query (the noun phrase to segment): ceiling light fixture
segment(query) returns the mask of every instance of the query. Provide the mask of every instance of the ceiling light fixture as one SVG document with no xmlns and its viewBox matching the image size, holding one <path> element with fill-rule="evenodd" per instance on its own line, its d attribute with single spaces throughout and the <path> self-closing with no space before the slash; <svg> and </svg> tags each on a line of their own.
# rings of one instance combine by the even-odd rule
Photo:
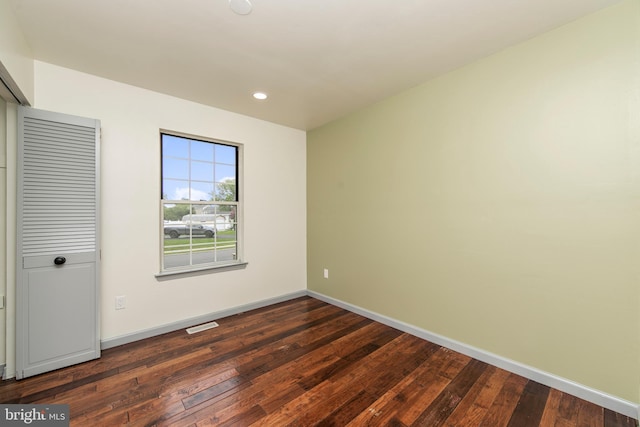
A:
<svg viewBox="0 0 640 427">
<path fill-rule="evenodd" d="M 233 12 L 240 15 L 247 15 L 251 13 L 252 9 L 252 5 L 250 0 L 229 0 L 229 5 Z"/>
<path fill-rule="evenodd" d="M 260 92 L 255 92 L 254 94 L 253 92 L 253 97 L 258 100 L 266 100 L 268 96 L 266 93 Z"/>
</svg>

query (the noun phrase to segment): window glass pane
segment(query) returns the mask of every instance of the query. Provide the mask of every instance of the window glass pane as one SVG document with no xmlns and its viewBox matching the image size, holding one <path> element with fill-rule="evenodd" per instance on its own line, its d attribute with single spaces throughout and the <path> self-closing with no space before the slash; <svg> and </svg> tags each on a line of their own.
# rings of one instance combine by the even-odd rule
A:
<svg viewBox="0 0 640 427">
<path fill-rule="evenodd" d="M 194 160 L 213 162 L 214 158 L 214 144 L 209 142 L 205 142 L 192 140 L 191 145 L 191 159 Z"/>
<path fill-rule="evenodd" d="M 165 238 L 164 257 L 164 268 L 169 269 L 179 267 L 185 267 L 191 265 L 191 259 L 189 239 L 169 239 Z"/>
<path fill-rule="evenodd" d="M 169 268 L 182 267 L 190 265 L 190 243 L 188 234 L 188 230 L 181 221 L 182 217 L 190 212 L 190 204 L 167 204 L 163 205 L 163 210 L 164 222 L 163 226 L 164 230 L 163 249 L 164 267 Z"/>
<path fill-rule="evenodd" d="M 171 200 L 189 200 L 189 182 L 180 180 L 164 179 L 163 182 L 163 187 L 162 194 L 164 199 Z"/>
<path fill-rule="evenodd" d="M 189 161 L 185 159 L 178 159 L 174 157 L 169 157 L 165 156 L 163 159 L 163 167 L 162 171 L 164 178 L 189 179 Z"/>
<path fill-rule="evenodd" d="M 184 138 L 168 135 L 162 134 L 162 151 L 163 157 L 170 156 L 185 158 L 189 157 L 188 156 L 189 150 L 189 140 Z"/>
<path fill-rule="evenodd" d="M 236 230 L 232 229 L 226 229 L 218 232 L 217 239 L 217 261 L 232 261 L 237 259 L 237 239 Z"/>
<path fill-rule="evenodd" d="M 232 146 L 228 146 L 219 144 L 215 144 L 215 161 L 218 163 L 223 163 L 231 165 L 236 165 L 236 152 L 237 148 Z"/>
<path fill-rule="evenodd" d="M 229 210 L 230 229 L 235 230 L 237 230 L 237 215 L 236 217 L 237 207 L 235 206 L 231 206 Z"/>
<path fill-rule="evenodd" d="M 202 238 L 194 238 L 193 243 L 193 265 L 212 263 L 216 261 L 216 254 L 214 242 L 214 239 Z"/>
<path fill-rule="evenodd" d="M 236 170 L 235 166 L 225 165 L 216 163 L 215 168 L 215 182 L 221 182 L 232 178 L 235 182 L 236 174 Z"/>
<path fill-rule="evenodd" d="M 165 227 L 166 226 L 176 222 L 180 222 L 184 216 L 194 212 L 189 203 L 178 203 L 176 204 L 165 204 L 163 207 L 163 213 Z"/>
<path fill-rule="evenodd" d="M 162 196 L 163 224 L 162 257 L 164 270 L 178 269 L 187 270 L 191 267 L 211 265 L 236 261 L 242 258 L 238 253 L 237 232 L 237 175 L 236 154 L 239 148 L 215 143 L 168 135 L 162 135 Z M 234 204 L 219 204 L 214 200 L 218 200 Z"/>
<path fill-rule="evenodd" d="M 214 167 L 213 163 L 209 162 L 195 162 L 195 161 L 191 163 L 191 180 L 214 182 Z"/>
<path fill-rule="evenodd" d="M 235 228 L 235 206 L 229 205 L 209 205 L 204 210 L 207 222 L 207 224 L 213 225 L 218 232 Z"/>
<path fill-rule="evenodd" d="M 222 182 L 216 183 L 216 194 L 215 199 L 219 201 L 236 201 L 237 199 L 236 187 L 235 180 L 227 180 Z"/>
<path fill-rule="evenodd" d="M 207 201 L 213 199 L 214 191 L 214 183 L 198 182 L 191 182 L 191 193 L 190 200 L 199 201 Z"/>
</svg>

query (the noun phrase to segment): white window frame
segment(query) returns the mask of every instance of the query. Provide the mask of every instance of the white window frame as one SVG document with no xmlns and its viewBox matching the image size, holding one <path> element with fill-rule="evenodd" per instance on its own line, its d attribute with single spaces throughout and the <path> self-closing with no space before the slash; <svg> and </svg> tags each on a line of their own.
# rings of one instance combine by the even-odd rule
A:
<svg viewBox="0 0 640 427">
<path fill-rule="evenodd" d="M 160 197 L 159 210 L 160 216 L 159 227 L 160 243 L 159 247 L 160 259 L 160 273 L 155 276 L 163 276 L 207 270 L 215 271 L 229 269 L 242 268 L 248 264 L 244 259 L 244 219 L 243 210 L 244 182 L 243 167 L 244 161 L 243 156 L 244 146 L 240 143 L 216 139 L 169 130 L 160 129 L 159 137 L 161 157 L 160 174 Z M 172 200 L 163 198 L 163 182 L 164 178 L 162 160 L 162 135 L 166 135 L 198 141 L 235 147 L 237 151 L 236 162 L 236 202 L 220 201 Z M 235 259 L 231 261 L 220 261 L 209 263 L 192 264 L 193 248 L 189 249 L 189 264 L 176 267 L 165 267 L 165 234 L 164 211 L 164 205 L 182 203 L 188 203 L 193 206 L 200 205 L 204 206 L 213 205 L 231 205 L 236 207 L 235 218 L 236 246 Z M 193 237 L 191 235 L 188 240 L 192 241 Z"/>
</svg>

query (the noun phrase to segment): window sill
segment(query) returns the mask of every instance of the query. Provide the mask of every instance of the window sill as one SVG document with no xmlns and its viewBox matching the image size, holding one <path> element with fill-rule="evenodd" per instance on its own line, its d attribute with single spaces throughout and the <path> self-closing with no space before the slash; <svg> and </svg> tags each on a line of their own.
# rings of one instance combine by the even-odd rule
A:
<svg viewBox="0 0 640 427">
<path fill-rule="evenodd" d="M 184 269 L 169 270 L 158 273 L 154 276 L 160 280 L 177 276 L 192 275 L 197 275 L 205 273 L 213 273 L 232 270 L 243 269 L 248 265 L 248 262 L 239 262 L 235 263 L 211 266 L 207 266 L 198 268 Z"/>
</svg>

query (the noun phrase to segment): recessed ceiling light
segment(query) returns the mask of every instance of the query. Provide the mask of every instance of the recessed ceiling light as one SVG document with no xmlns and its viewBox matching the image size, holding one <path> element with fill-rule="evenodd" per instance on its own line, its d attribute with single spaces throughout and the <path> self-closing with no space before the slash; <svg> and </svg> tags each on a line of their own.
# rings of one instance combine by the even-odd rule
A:
<svg viewBox="0 0 640 427">
<path fill-rule="evenodd" d="M 263 100 L 267 99 L 268 95 L 266 93 L 260 92 L 255 92 L 254 94 L 253 92 L 253 97 L 258 100 Z"/>
<path fill-rule="evenodd" d="M 235 14 L 243 15 L 247 15 L 251 13 L 252 9 L 252 5 L 250 0 L 229 0 L 230 7 Z"/>
</svg>

